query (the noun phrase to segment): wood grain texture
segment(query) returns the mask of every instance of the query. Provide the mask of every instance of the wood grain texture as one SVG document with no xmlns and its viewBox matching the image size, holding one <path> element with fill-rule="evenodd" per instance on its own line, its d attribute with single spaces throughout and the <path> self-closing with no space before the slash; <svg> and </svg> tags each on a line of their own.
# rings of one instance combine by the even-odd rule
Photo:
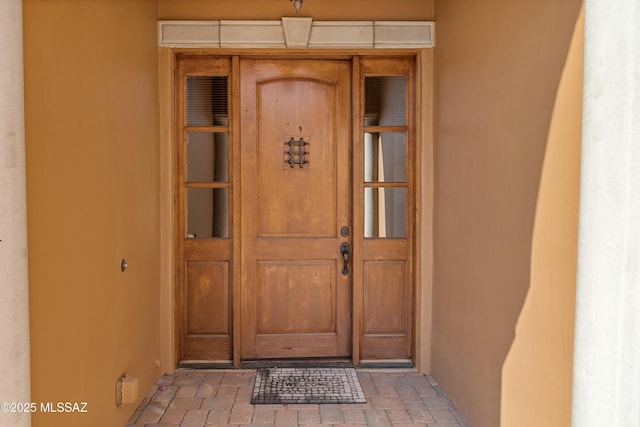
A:
<svg viewBox="0 0 640 427">
<path fill-rule="evenodd" d="M 242 335 L 242 358 L 308 357 L 315 356 L 344 356 L 350 354 L 351 284 L 350 277 L 341 274 L 340 243 L 346 240 L 338 234 L 341 226 L 350 224 L 350 152 L 349 148 L 351 99 L 351 64 L 346 61 L 288 60 L 241 60 L 241 85 L 243 162 L 241 167 L 242 193 Z M 292 168 L 285 162 L 284 141 L 301 136 L 311 144 L 307 146 L 309 164 Z"/>
</svg>

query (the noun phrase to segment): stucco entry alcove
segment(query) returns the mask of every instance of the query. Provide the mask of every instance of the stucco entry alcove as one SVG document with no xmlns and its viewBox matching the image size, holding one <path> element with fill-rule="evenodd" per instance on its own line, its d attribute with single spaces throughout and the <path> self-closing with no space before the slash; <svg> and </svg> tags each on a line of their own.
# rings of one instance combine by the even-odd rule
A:
<svg viewBox="0 0 640 427">
<path fill-rule="evenodd" d="M 163 366 L 176 366 L 180 359 L 176 354 L 174 303 L 175 286 L 172 269 L 175 253 L 173 231 L 174 209 L 172 202 L 174 198 L 172 167 L 174 159 L 172 148 L 173 122 L 173 62 L 175 52 L 201 52 L 242 55 L 243 49 L 254 53 L 259 49 L 284 55 L 291 53 L 300 55 L 307 51 L 317 55 L 325 54 L 329 57 L 344 53 L 350 55 L 387 49 L 394 52 L 402 51 L 416 56 L 417 97 L 416 135 L 418 154 L 416 182 L 416 224 L 414 320 L 414 342 L 413 363 L 423 372 L 430 372 L 432 262 L 433 152 L 432 130 L 433 116 L 433 48 L 435 44 L 435 23 L 430 21 L 315 21 L 309 17 L 284 17 L 279 20 L 212 20 L 206 21 L 164 20 L 158 21 L 158 45 L 160 49 L 161 186 L 161 237 L 162 279 L 161 312 L 172 314 L 162 318 Z"/>
</svg>

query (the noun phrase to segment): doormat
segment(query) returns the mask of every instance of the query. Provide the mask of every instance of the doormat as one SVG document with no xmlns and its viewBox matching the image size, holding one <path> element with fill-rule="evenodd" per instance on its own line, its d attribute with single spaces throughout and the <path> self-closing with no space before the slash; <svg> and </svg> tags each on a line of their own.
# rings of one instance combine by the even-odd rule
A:
<svg viewBox="0 0 640 427">
<path fill-rule="evenodd" d="M 253 404 L 326 404 L 349 403 L 367 403 L 354 368 L 263 368 L 256 371 L 256 379 L 251 402 Z"/>
</svg>

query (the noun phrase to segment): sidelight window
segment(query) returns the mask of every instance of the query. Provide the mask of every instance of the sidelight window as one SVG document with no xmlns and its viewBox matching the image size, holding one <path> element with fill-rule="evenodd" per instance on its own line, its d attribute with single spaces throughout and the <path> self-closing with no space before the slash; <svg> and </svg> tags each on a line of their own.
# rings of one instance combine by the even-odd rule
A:
<svg viewBox="0 0 640 427">
<path fill-rule="evenodd" d="M 184 183 L 186 203 L 185 230 L 186 238 L 229 238 L 229 155 L 228 76 L 186 76 L 186 117 L 184 153 Z"/>
<path fill-rule="evenodd" d="M 407 162 L 408 158 L 407 77 L 403 76 L 365 76 L 364 83 L 364 202 L 364 234 L 366 238 L 406 238 L 407 189 L 408 185 Z"/>
</svg>

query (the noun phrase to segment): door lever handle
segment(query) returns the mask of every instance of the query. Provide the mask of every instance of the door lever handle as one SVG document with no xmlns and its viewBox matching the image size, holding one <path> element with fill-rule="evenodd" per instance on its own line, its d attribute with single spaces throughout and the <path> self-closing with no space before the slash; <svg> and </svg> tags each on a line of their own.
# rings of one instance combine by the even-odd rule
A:
<svg viewBox="0 0 640 427">
<path fill-rule="evenodd" d="M 340 251 L 344 262 L 342 270 L 342 274 L 346 276 L 347 275 L 349 274 L 349 270 L 348 265 L 350 253 L 350 244 L 347 242 L 343 242 L 340 247 Z"/>
</svg>

